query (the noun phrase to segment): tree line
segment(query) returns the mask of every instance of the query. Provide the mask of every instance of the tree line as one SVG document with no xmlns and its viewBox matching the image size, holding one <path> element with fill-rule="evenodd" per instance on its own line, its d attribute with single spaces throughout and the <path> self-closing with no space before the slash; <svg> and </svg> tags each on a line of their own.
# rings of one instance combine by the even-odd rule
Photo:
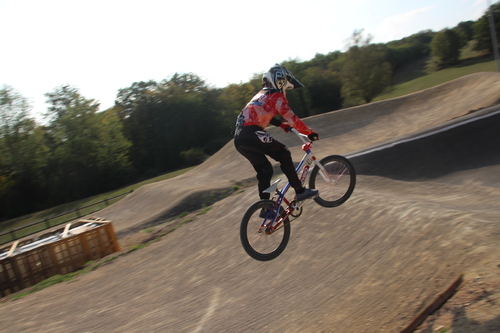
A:
<svg viewBox="0 0 500 333">
<path fill-rule="evenodd" d="M 226 144 L 232 137 L 231 132 L 237 115 L 242 108 L 261 87 L 261 75 L 255 75 L 247 82 L 220 88 L 211 87 L 194 73 L 178 73 L 161 81 L 134 82 L 130 87 L 119 89 L 114 107 L 100 112 L 98 101 L 82 96 L 77 88 L 67 85 L 61 86 L 45 94 L 48 104 L 45 124 L 40 125 L 30 115 L 31 108 L 27 100 L 12 87 L 6 86 L 0 89 L 0 221 L 118 188 L 124 185 L 184 167 L 198 164 Z M 460 22 L 456 27 L 438 32 L 428 30 L 385 44 L 371 44 L 371 36 L 364 36 L 362 31 L 354 31 L 346 52 L 335 51 L 327 54 L 319 54 L 307 61 L 289 60 L 283 62 L 306 87 L 289 92 L 287 96 L 295 113 L 301 117 L 305 117 L 370 102 L 391 86 L 395 74 L 405 65 L 430 57 L 437 69 L 457 64 L 461 48 L 473 39 L 478 50 L 492 51 L 486 14 L 477 21 Z M 500 22 L 500 5 L 495 3 L 492 7 L 496 22 Z"/>
</svg>

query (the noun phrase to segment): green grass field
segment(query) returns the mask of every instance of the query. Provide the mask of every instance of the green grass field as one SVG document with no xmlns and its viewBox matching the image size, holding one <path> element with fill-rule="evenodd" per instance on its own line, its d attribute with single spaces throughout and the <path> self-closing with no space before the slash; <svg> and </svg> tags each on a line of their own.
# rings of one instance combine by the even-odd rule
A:
<svg viewBox="0 0 500 333">
<path fill-rule="evenodd" d="M 392 87 L 391 91 L 378 96 L 373 101 L 380 101 L 398 97 L 436 86 L 453 80 L 473 73 L 482 72 L 489 72 L 496 71 L 496 63 L 492 60 L 486 60 L 482 62 L 477 62 L 470 60 L 471 64 L 452 68 L 445 69 L 396 85 Z"/>
</svg>

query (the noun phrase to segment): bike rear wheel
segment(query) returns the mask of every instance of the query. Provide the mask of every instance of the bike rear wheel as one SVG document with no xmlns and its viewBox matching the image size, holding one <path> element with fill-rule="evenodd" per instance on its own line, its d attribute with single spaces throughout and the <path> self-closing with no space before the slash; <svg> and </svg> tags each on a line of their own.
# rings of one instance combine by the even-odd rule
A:
<svg viewBox="0 0 500 333">
<path fill-rule="evenodd" d="M 274 215 L 272 211 L 276 204 L 273 200 L 260 200 L 248 208 L 243 217 L 240 226 L 240 239 L 244 249 L 250 257 L 260 261 L 266 261 L 274 259 L 280 255 L 286 247 L 290 237 L 291 228 L 288 217 L 280 222 L 282 223 L 275 230 L 271 230 L 271 227 L 263 227 L 261 226 L 265 219 L 259 216 L 263 208 L 264 209 L 271 211 L 266 218 L 266 224 L 273 220 Z M 280 206 L 280 214 L 284 214 L 284 209 Z M 273 224 L 276 226 L 277 221 Z"/>
<path fill-rule="evenodd" d="M 356 181 L 356 174 L 353 166 L 348 159 L 339 155 L 332 155 L 324 158 L 319 162 L 325 169 L 330 180 L 326 182 L 320 173 L 320 168 L 316 165 L 310 175 L 309 183 L 309 187 L 312 188 L 318 189 L 319 193 L 318 195 L 314 200 L 320 205 L 326 207 L 335 207 L 344 203 L 351 195 L 353 193 Z"/>
</svg>

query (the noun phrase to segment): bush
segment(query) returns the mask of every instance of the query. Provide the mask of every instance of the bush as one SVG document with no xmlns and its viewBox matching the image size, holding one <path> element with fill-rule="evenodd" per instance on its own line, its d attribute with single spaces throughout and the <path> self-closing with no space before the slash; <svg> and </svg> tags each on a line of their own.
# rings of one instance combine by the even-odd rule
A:
<svg viewBox="0 0 500 333">
<path fill-rule="evenodd" d="M 198 148 L 193 148 L 186 151 L 181 152 L 180 155 L 182 159 L 185 166 L 187 167 L 191 166 L 198 165 L 204 162 L 208 156 L 202 149 Z"/>
</svg>

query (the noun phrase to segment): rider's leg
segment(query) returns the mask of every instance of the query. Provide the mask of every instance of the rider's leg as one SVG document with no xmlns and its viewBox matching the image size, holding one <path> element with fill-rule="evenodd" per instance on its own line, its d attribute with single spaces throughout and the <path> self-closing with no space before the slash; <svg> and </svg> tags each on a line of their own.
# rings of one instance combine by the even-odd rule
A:
<svg viewBox="0 0 500 333">
<path fill-rule="evenodd" d="M 265 142 L 258 140 L 253 141 L 251 145 L 238 146 L 237 150 L 250 161 L 257 173 L 257 177 L 259 181 L 259 193 L 269 187 L 273 172 L 272 166 L 265 155 L 269 156 L 280 163 L 280 167 L 290 183 L 291 187 L 300 193 L 303 189 L 301 182 L 297 175 L 291 156 L 290 152 L 286 146 L 269 135 L 269 140 Z"/>
<path fill-rule="evenodd" d="M 243 155 L 243 156 L 249 160 L 257 174 L 258 186 L 259 195 L 260 199 L 270 199 L 270 193 L 264 193 L 262 192 L 270 186 L 271 181 L 273 174 L 273 169 L 272 165 L 269 161 L 264 154 L 256 151 L 250 147 L 241 146 L 236 149 Z"/>
<path fill-rule="evenodd" d="M 273 168 L 271 163 L 266 159 L 267 163 L 263 165 L 257 165 L 259 166 L 254 165 L 254 169 L 255 169 L 257 173 L 258 185 L 259 195 L 261 199 L 269 199 L 271 194 L 269 193 L 264 193 L 263 191 L 270 187 L 273 174 Z"/>
<path fill-rule="evenodd" d="M 270 181 L 272 177 L 272 166 L 264 155 L 269 156 L 280 163 L 281 169 L 296 192 L 297 196 L 297 200 L 301 201 L 317 194 L 318 190 L 305 189 L 302 185 L 300 180 L 297 175 L 291 156 L 290 152 L 286 146 L 272 137 L 267 131 L 255 131 L 255 126 L 244 127 L 239 135 L 235 137 L 234 143 L 237 150 L 251 162 L 258 175 L 259 183 L 259 196 L 264 199 L 269 197 L 269 195 L 261 192 L 270 186 Z"/>
<path fill-rule="evenodd" d="M 302 186 L 301 182 L 295 170 L 295 167 L 292 160 L 290 152 L 286 146 L 280 143 L 280 146 L 276 145 L 276 150 L 270 151 L 270 157 L 271 157 L 280 163 L 280 167 L 281 169 L 288 179 L 292 188 L 296 190 L 301 188 Z"/>
<path fill-rule="evenodd" d="M 295 167 L 292 160 L 290 152 L 286 146 L 282 144 L 277 141 L 274 141 L 281 145 L 279 148 L 276 144 L 277 149 L 270 154 L 271 157 L 279 162 L 282 171 L 287 177 L 290 184 L 295 190 L 298 201 L 302 201 L 317 195 L 318 191 L 314 189 L 307 189 L 303 187 L 301 182 L 295 170 Z"/>
</svg>

